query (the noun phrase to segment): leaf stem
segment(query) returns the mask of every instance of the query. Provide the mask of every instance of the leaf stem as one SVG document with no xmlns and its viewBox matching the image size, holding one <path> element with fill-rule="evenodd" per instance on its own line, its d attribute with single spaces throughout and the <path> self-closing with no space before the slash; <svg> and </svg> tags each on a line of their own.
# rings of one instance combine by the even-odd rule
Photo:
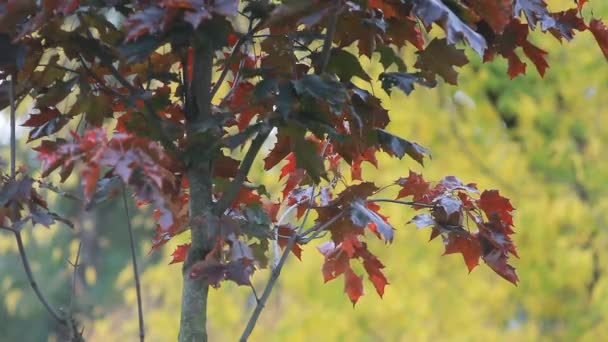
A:
<svg viewBox="0 0 608 342">
<path fill-rule="evenodd" d="M 62 318 L 58 312 L 53 308 L 38 286 L 33 275 L 31 268 L 24 246 L 20 230 L 14 229 L 8 229 L 13 231 L 14 233 L 20 256 L 29 282 L 39 300 L 50 314 L 55 319 L 61 324 L 66 325 L 66 320 Z M 15 181 L 16 175 L 16 120 L 15 89 L 16 73 L 11 74 L 11 80 L 9 86 L 10 118 L 10 157 L 11 161 L 10 172 L 10 178 Z M 17 222 L 17 208 L 15 204 L 11 205 L 11 210 L 12 222 Z"/>
<path fill-rule="evenodd" d="M 435 208 L 435 205 L 416 202 L 411 201 L 407 201 L 388 199 L 369 199 L 365 202 L 371 203 L 375 203 L 382 202 L 399 204 L 411 206 L 415 206 L 427 208 Z"/>
</svg>

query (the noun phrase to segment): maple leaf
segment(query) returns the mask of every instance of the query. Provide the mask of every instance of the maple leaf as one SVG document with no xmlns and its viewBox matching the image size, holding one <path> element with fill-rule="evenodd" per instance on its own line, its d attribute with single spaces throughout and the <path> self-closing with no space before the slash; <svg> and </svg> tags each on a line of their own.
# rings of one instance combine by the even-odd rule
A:
<svg viewBox="0 0 608 342">
<path fill-rule="evenodd" d="M 444 239 L 445 249 L 444 255 L 455 253 L 461 253 L 470 273 L 479 263 L 479 259 L 481 255 L 481 246 L 478 240 L 472 235 L 464 235 L 450 234 Z"/>
<path fill-rule="evenodd" d="M 417 52 L 418 56 L 414 67 L 421 69 L 425 76 L 431 81 L 435 81 L 435 75 L 439 75 L 447 82 L 454 85 L 457 85 L 457 72 L 452 68 L 455 66 L 462 66 L 468 63 L 468 60 L 463 50 L 457 48 L 445 39 L 434 39 L 423 51 Z"/>
<path fill-rule="evenodd" d="M 475 11 L 478 14 L 483 18 L 494 31 L 496 33 L 502 33 L 507 24 L 510 22 L 512 15 L 513 0 L 474 0 L 470 1 L 466 1 Z"/>
<path fill-rule="evenodd" d="M 63 115 L 55 108 L 44 108 L 46 109 L 41 109 L 39 114 L 30 114 L 30 117 L 21 125 L 25 127 L 30 127 L 34 128 L 29 132 L 28 142 L 56 133 L 69 122 L 68 116 Z"/>
<path fill-rule="evenodd" d="M 413 0 L 413 11 L 422 21 L 426 27 L 430 27 L 431 23 L 437 22 L 446 32 L 448 45 L 456 44 L 459 40 L 466 40 L 472 48 L 482 57 L 487 46 L 485 39 L 466 24 L 461 21 L 441 0 Z"/>
<path fill-rule="evenodd" d="M 531 44 L 527 39 L 529 28 L 527 24 L 520 23 L 518 19 L 513 19 L 506 28 L 502 35 L 495 37 L 486 53 L 484 57 L 484 61 L 492 61 L 494 52 L 497 52 L 509 61 L 508 73 L 512 79 L 520 74 L 525 74 L 526 66 L 516 54 L 514 50 L 518 47 L 522 47 L 526 55 L 532 60 L 541 76 L 544 76 L 545 71 L 548 66 L 546 59 L 547 52 Z"/>
<path fill-rule="evenodd" d="M 574 30 L 583 31 L 588 28 L 583 19 L 579 15 L 579 11 L 576 9 L 569 9 L 569 10 L 556 13 L 552 14 L 556 22 L 555 27 L 550 29 L 551 33 L 559 40 L 563 37 L 570 41 L 574 36 Z"/>
<path fill-rule="evenodd" d="M 533 29 L 535 29 L 536 25 L 540 20 L 541 23 L 541 29 L 544 31 L 554 26 L 555 25 L 555 21 L 550 15 L 547 9 L 547 5 L 544 0 L 515 0 L 513 10 L 514 16 L 518 16 L 522 12 L 523 12 L 529 25 Z"/>
<path fill-rule="evenodd" d="M 481 195 L 477 203 L 479 207 L 484 211 L 488 218 L 492 218 L 496 215 L 501 221 L 511 226 L 513 225 L 512 215 L 511 213 L 514 209 L 508 199 L 499 195 L 499 190 L 485 190 Z"/>
<path fill-rule="evenodd" d="M 430 182 L 426 182 L 423 178 L 421 174 L 416 173 L 410 170 L 408 177 L 399 179 L 396 183 L 402 187 L 397 196 L 396 199 L 398 199 L 409 196 L 413 196 L 413 201 L 427 204 L 431 203 L 434 199 L 434 195 L 431 190 Z"/>
<path fill-rule="evenodd" d="M 514 267 L 513 267 L 507 263 L 507 258 L 504 254 L 497 250 L 495 250 L 485 255 L 484 254 L 483 259 L 489 267 L 490 267 L 498 274 L 502 277 L 515 285 L 516 285 L 519 280 Z"/>
<path fill-rule="evenodd" d="M 345 271 L 345 291 L 350 299 L 354 306 L 358 300 L 363 294 L 363 283 L 362 281 L 363 277 L 356 275 L 350 267 L 347 267 Z"/>
<path fill-rule="evenodd" d="M 397 156 L 399 159 L 403 158 L 406 154 L 423 166 L 423 158 L 430 155 L 430 151 L 424 147 L 414 142 L 409 141 L 396 136 L 382 129 L 376 129 L 377 137 L 380 145 L 384 151 L 391 155 Z"/>
<path fill-rule="evenodd" d="M 357 249 L 357 255 L 363 259 L 363 264 L 364 268 L 368 275 L 368 279 L 372 282 L 379 296 L 382 298 L 385 290 L 385 286 L 388 285 L 388 281 L 382 271 L 385 266 L 381 263 L 379 259 L 368 251 L 366 244 L 362 243 L 362 247 Z"/>
<path fill-rule="evenodd" d="M 597 19 L 592 19 L 589 25 L 589 29 L 592 33 L 601 49 L 605 57 L 608 59 L 608 28 L 601 20 Z"/>
<path fill-rule="evenodd" d="M 185 243 L 187 244 L 178 245 L 172 254 L 172 259 L 170 263 L 169 264 L 179 263 L 180 262 L 184 262 L 186 259 L 189 250 L 191 246 L 191 243 Z"/>
<path fill-rule="evenodd" d="M 344 273 L 349 266 L 349 259 L 346 253 L 341 253 L 342 249 L 337 247 L 333 241 L 329 241 L 317 247 L 318 250 L 324 255 L 325 259 L 324 263 L 322 267 L 322 271 L 324 278 L 324 282 L 327 282 L 331 280 Z"/>
<path fill-rule="evenodd" d="M 158 7 L 152 6 L 133 14 L 127 18 L 126 25 L 128 34 L 125 38 L 125 42 L 133 41 L 146 34 L 153 34 L 164 29 L 163 17 L 166 11 Z"/>
<path fill-rule="evenodd" d="M 296 233 L 294 227 L 290 225 L 282 225 L 278 227 L 278 238 L 277 242 L 279 246 L 283 249 L 285 249 L 288 243 L 288 240 Z M 301 256 L 302 250 L 301 246 L 296 242 L 292 247 L 291 252 L 301 261 Z"/>
</svg>

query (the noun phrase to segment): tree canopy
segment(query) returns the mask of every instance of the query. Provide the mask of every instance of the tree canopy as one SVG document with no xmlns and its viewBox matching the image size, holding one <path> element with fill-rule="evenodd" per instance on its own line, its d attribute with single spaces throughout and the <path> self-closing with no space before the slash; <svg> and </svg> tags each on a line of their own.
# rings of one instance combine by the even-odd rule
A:
<svg viewBox="0 0 608 342">
<path fill-rule="evenodd" d="M 579 1 L 574 8 L 551 13 L 543 0 L 429 1 L 219 1 L 65 1 L 6 1 L 0 5 L 0 46 L 3 50 L 0 107 L 13 106 L 28 97 L 35 105 L 23 126 L 30 128 L 28 139 L 42 164 L 40 178 L 21 170 L 3 174 L 1 226 L 18 235 L 29 224 L 73 223 L 53 210 L 38 193 L 41 188 L 59 191 L 44 179 L 56 172 L 63 183 L 76 169 L 81 178 L 83 207 L 89 210 L 122 191 L 122 183 L 129 186 L 140 206 L 152 206 L 157 225 L 152 241 L 153 252 L 180 233 L 191 231 L 192 241 L 176 248 L 171 263 L 184 262 L 184 296 L 181 332 L 206 318 L 200 314 L 203 303 L 192 303 L 187 297 L 227 280 L 249 287 L 254 270 L 270 266 L 273 271 L 243 336 L 249 335 L 290 252 L 300 259 L 303 245 L 319 239 L 318 251 L 323 255 L 322 276 L 326 282 L 342 276 L 346 295 L 355 304 L 363 293 L 363 273 L 381 297 L 388 282 L 383 272 L 384 265 L 368 247 L 367 237 L 374 236 L 388 243 L 393 242 L 395 227 L 383 213 L 381 205 L 407 205 L 421 212 L 408 222 L 419 228 L 431 227 L 431 239 L 441 236 L 446 254 L 461 253 L 469 272 L 482 260 L 496 273 L 516 285 L 518 278 L 508 256 L 519 256 L 512 240 L 514 206 L 496 190 L 482 190 L 451 175 L 432 183 L 411 170 L 389 184 L 377 184 L 363 175 L 364 162 L 379 168 L 378 153 L 422 163 L 431 153 L 418 143 L 394 135 L 387 129 L 391 116 L 375 92 L 369 72 L 361 65 L 360 56 L 379 57 L 379 85 L 388 94 L 398 89 L 408 95 L 417 87 L 435 88 L 439 82 L 458 84 L 458 69 L 470 63 L 462 42 L 487 63 L 500 56 L 508 61 L 508 78 L 526 73 L 525 55 L 542 77 L 548 68 L 547 52 L 535 45 L 528 35 L 537 28 L 561 41 L 570 41 L 576 32 L 589 31 L 608 58 L 608 28 L 597 18 L 583 18 L 582 11 L 587 1 Z M 268 192 L 268 184 L 254 181 L 249 174 L 259 152 L 271 135 L 277 140 L 262 160 L 265 171 L 280 167 L 281 192 Z M 272 255 L 273 246 L 286 251 L 279 257 Z M 195 330 L 193 336 L 204 336 L 204 327 Z"/>
</svg>

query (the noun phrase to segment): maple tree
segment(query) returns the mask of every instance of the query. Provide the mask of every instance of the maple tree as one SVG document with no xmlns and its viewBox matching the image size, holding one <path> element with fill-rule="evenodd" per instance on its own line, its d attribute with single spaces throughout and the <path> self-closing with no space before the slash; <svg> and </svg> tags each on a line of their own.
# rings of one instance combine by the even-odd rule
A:
<svg viewBox="0 0 608 342">
<path fill-rule="evenodd" d="M 461 253 L 469 272 L 482 261 L 500 276 L 516 285 L 518 277 L 508 257 L 517 254 L 513 234 L 512 204 L 496 190 L 479 190 L 451 175 L 432 183 L 413 171 L 391 184 L 377 185 L 363 177 L 363 161 L 379 168 L 378 153 L 422 163 L 431 153 L 419 144 L 389 133 L 390 114 L 366 84 L 374 84 L 358 60 L 378 53 L 383 71 L 379 80 L 387 94 L 396 88 L 410 95 L 416 86 L 434 87 L 440 79 L 456 86 L 459 77 L 456 69 L 470 62 L 461 44 L 466 44 L 486 63 L 500 55 L 507 60 L 509 78 L 526 73 L 522 52 L 542 77 L 548 68 L 547 53 L 528 39 L 534 29 L 570 41 L 577 31 L 590 31 L 608 59 L 608 28 L 598 18 L 582 18 L 583 0 L 567 11 L 551 12 L 544 0 L 445 1 L 435 0 L 302 1 L 174 0 L 150 1 L 8 0 L 0 2 L 1 81 L 0 108 L 11 107 L 13 118 L 16 104 L 28 97 L 34 98 L 34 108 L 23 125 L 30 128 L 28 139 L 42 164 L 40 178 L 16 169 L 13 149 L 10 173 L 1 173 L 0 227 L 15 234 L 20 251 L 24 248 L 19 232 L 29 224 L 53 225 L 56 221 L 71 225 L 69 220 L 54 212 L 39 194 L 41 188 L 61 192 L 44 180 L 57 171 L 63 183 L 77 169 L 82 185 L 84 206 L 87 210 L 130 187 L 139 206 L 152 206 L 157 224 L 152 241 L 154 251 L 178 234 L 190 231 L 192 241 L 175 249 L 171 263 L 183 262 L 183 293 L 180 341 L 206 340 L 206 310 L 208 290 L 228 280 L 252 288 L 251 277 L 257 268 L 272 267 L 271 277 L 259 298 L 241 339 L 248 339 L 290 253 L 303 259 L 303 245 L 322 239 L 317 248 L 324 257 L 321 274 L 326 282 L 342 276 L 346 295 L 355 304 L 364 292 L 362 269 L 380 297 L 388 283 L 382 264 L 365 243 L 370 236 L 392 243 L 396 230 L 381 210 L 383 205 L 405 205 L 421 212 L 408 222 L 419 228 L 431 227 L 431 240 L 441 236 L 446 254 Z M 268 137 L 276 135 L 276 143 L 263 159 L 263 170 L 280 169 L 281 193 L 269 193 L 264 185 L 250 178 L 250 171 Z M 63 325 L 74 324 L 71 317 L 64 317 L 47 302 L 35 282 L 31 284 L 51 314 Z M 272 248 L 284 250 L 279 259 L 268 260 Z M 409 68 L 403 54 L 415 55 L 415 61 Z M 23 251 L 22 256 L 28 277 L 33 278 Z M 392 187 L 399 191 L 396 197 L 385 197 Z"/>
</svg>

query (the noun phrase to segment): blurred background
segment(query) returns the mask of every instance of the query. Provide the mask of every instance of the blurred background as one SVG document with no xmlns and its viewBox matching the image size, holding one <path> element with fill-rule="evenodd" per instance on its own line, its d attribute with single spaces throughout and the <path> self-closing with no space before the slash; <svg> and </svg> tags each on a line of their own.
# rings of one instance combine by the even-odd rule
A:
<svg viewBox="0 0 608 342">
<path fill-rule="evenodd" d="M 429 232 L 405 224 L 415 213 L 400 206 L 385 208 L 391 222 L 398 229 L 394 243 L 387 247 L 379 240 L 370 239 L 371 250 L 385 263 L 390 284 L 381 300 L 366 279 L 366 294 L 354 308 L 344 293 L 342 278 L 324 285 L 321 273 L 322 257 L 313 243 L 304 248 L 301 261 L 291 257 L 252 337 L 251 341 L 502 341 L 597 341 L 608 336 L 608 153 L 604 145 L 608 140 L 608 66 L 591 34 L 587 32 L 562 45 L 550 35 L 535 35 L 535 44 L 548 51 L 550 67 L 543 80 L 529 61 L 526 75 L 509 81 L 504 59 L 484 65 L 475 54 L 468 55 L 472 63 L 461 70 L 458 87 L 440 84 L 436 89 L 419 88 L 408 97 L 396 91 L 389 98 L 378 83 L 363 86 L 379 95 L 391 113 L 390 131 L 428 147 L 434 156 L 423 168 L 410 160 L 381 159 L 378 171 L 364 163 L 363 176 L 384 185 L 408 174 L 408 169 L 423 173 L 426 179 L 438 180 L 447 175 L 455 175 L 465 182 L 477 182 L 480 189 L 497 188 L 515 205 L 516 240 L 521 258 L 513 260 L 521 281 L 516 288 L 482 264 L 469 275 L 460 255 L 441 256 L 444 247 L 438 239 L 428 243 Z M 71 301 L 84 325 L 84 336 L 90 341 L 129 341 L 137 339 L 137 312 L 124 212 L 120 197 L 86 213 L 79 204 L 46 191 L 51 207 L 76 221 L 75 231 L 63 226 L 28 229 L 25 242 L 36 278 L 55 306 L 68 308 Z M 150 212 L 130 204 L 141 266 L 147 341 L 175 341 L 179 323 L 181 279 L 181 265 L 167 265 L 174 247 L 188 240 L 187 233 L 177 237 L 159 251 L 149 255 L 154 226 Z M 60 341 L 53 322 L 36 299 L 25 277 L 12 234 L 0 231 L 0 341 Z M 210 339 L 214 341 L 237 341 L 253 306 L 250 289 L 226 283 L 210 293 Z M 25 143 L 27 132 L 21 131 L 19 161 L 35 173 L 39 164 Z M 8 161 L 8 113 L 0 114 L 0 156 Z M 267 182 L 270 192 L 279 190 L 278 171 L 262 172 L 259 166 L 252 177 Z M 608 18 L 608 2 L 593 1 L 584 14 Z M 79 240 L 82 244 L 74 291 L 72 287 L 73 267 L 68 263 L 76 258 Z M 363 57 L 361 61 L 375 80 L 381 72 L 372 62 Z M 269 275 L 262 270 L 254 276 L 254 284 L 261 291 Z M 20 123 L 26 119 L 29 103 L 23 102 L 18 111 Z M 70 177 L 65 187 L 78 192 L 78 178 Z M 553 11 L 572 1 L 557 1 Z M 410 59 L 413 50 L 402 51 Z"/>
</svg>

